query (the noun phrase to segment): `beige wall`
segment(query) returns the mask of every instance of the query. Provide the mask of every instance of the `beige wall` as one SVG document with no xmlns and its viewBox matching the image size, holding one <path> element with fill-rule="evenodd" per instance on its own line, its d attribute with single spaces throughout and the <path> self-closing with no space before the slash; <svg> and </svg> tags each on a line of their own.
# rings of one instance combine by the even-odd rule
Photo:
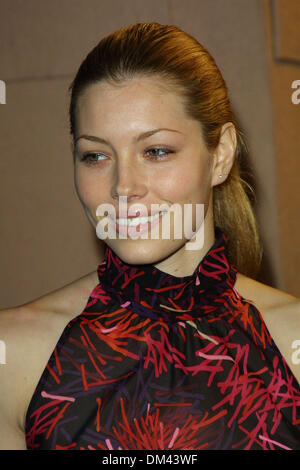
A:
<svg viewBox="0 0 300 470">
<path fill-rule="evenodd" d="M 257 210 L 265 245 L 265 256 L 260 280 L 299 296 L 299 249 L 297 241 L 299 229 L 299 193 L 296 189 L 299 170 L 299 131 L 300 107 L 291 103 L 291 82 L 299 78 L 299 31 L 293 22 L 299 11 L 299 0 L 286 0 L 274 3 L 267 0 L 170 0 L 166 1 L 112 0 L 0 0 L 0 79 L 6 82 L 6 104 L 0 104 L 0 219 L 1 223 L 0 244 L 1 259 L 0 270 L 0 308 L 21 304 L 60 287 L 89 272 L 95 270 L 103 255 L 103 244 L 97 238 L 87 219 L 74 190 L 72 160 L 68 124 L 68 87 L 80 63 L 92 47 L 105 35 L 121 27 L 135 22 L 156 21 L 165 24 L 176 24 L 194 36 L 208 48 L 215 58 L 227 82 L 234 107 L 247 134 L 251 152 L 251 162 L 256 179 L 257 199 Z"/>
<path fill-rule="evenodd" d="M 277 185 L 276 196 L 276 203 L 278 215 L 279 239 L 279 257 L 282 273 L 281 288 L 300 297 L 300 245 L 299 241 L 300 223 L 300 193 L 299 189 L 300 155 L 300 104 L 292 103 L 291 94 L 296 91 L 290 86 L 296 80 L 300 80 L 300 0 L 277 0 L 272 2 L 265 1 L 266 15 L 266 32 L 268 53 L 268 61 L 270 72 L 270 83 L 273 106 L 272 111 L 274 134 L 275 162 Z"/>
</svg>

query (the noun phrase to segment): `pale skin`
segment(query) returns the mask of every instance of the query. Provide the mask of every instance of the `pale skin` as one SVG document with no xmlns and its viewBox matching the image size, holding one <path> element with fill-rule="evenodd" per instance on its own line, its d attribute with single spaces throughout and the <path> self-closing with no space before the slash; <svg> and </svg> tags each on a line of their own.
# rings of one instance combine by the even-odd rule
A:
<svg viewBox="0 0 300 470">
<path fill-rule="evenodd" d="M 219 143 L 214 152 L 208 152 L 203 140 L 199 123 L 186 117 L 182 104 L 177 95 L 162 89 L 154 79 L 137 78 L 117 88 L 105 83 L 90 86 L 79 99 L 78 124 L 78 135 L 92 135 L 109 141 L 110 145 L 80 138 L 75 149 L 75 183 L 79 198 L 92 224 L 96 227 L 98 220 L 94 210 L 100 203 L 111 203 L 117 208 L 119 195 L 128 196 L 128 206 L 134 203 L 142 203 L 148 208 L 154 203 L 204 204 L 205 209 L 204 232 L 204 246 L 196 252 L 183 249 L 187 239 L 151 240 L 106 240 L 112 249 L 126 262 L 134 264 L 151 263 L 163 271 L 178 277 L 190 275 L 214 242 L 214 222 L 212 205 L 213 187 L 224 182 L 232 166 L 236 141 L 235 129 L 232 123 L 226 123 L 222 129 Z M 66 324 L 83 311 L 90 293 L 98 283 L 97 270 L 65 286 L 26 304 L 2 310 L 0 314 L 1 339 L 6 343 L 6 365 L 0 365 L 0 449 L 26 449 L 24 424 L 26 412 L 35 387 Z M 300 339 L 300 300 L 292 295 L 258 282 L 238 272 L 234 287 L 241 296 L 255 304 L 262 316 L 274 340 L 298 381 L 300 382 L 300 365 L 293 363 L 291 346 L 294 340 Z M 152 148 L 172 149 L 173 153 L 168 154 L 161 160 L 146 158 Z M 80 159 L 86 151 L 101 154 L 101 159 L 95 158 L 96 166 L 89 166 Z M 135 138 L 144 132 L 162 127 L 179 131 L 160 131 L 136 143 Z M 199 230 L 193 218 L 193 228 Z"/>
</svg>

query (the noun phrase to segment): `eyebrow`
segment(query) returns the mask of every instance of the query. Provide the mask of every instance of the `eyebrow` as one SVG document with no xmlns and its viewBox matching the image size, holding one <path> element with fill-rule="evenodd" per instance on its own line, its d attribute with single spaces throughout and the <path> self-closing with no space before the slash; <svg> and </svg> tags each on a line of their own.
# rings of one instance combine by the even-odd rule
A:
<svg viewBox="0 0 300 470">
<path fill-rule="evenodd" d="M 166 128 L 158 128 L 160 129 L 155 129 L 145 132 L 134 138 L 134 142 L 138 142 L 148 137 L 149 137 L 158 132 L 165 131 L 180 133 L 182 134 L 183 133 L 177 130 Z M 109 141 L 106 140 L 102 138 L 90 135 L 83 134 L 81 135 L 75 139 L 75 146 L 79 139 L 83 138 L 87 140 L 93 141 L 105 144 L 110 145 Z"/>
</svg>

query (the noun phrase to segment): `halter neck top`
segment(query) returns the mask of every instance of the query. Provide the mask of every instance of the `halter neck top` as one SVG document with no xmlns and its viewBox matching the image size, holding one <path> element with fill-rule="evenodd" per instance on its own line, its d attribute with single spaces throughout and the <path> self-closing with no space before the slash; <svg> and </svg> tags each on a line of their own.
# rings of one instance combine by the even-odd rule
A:
<svg viewBox="0 0 300 470">
<path fill-rule="evenodd" d="M 273 340 L 260 313 L 252 302 L 242 297 L 234 287 L 237 271 L 229 261 L 226 235 L 216 225 L 214 243 L 190 276 L 178 277 L 166 273 L 151 265 L 130 265 L 124 262 L 106 245 L 104 261 L 97 268 L 99 282 L 91 292 L 83 312 L 71 320 L 64 329 L 35 389 L 27 410 L 25 424 L 27 449 L 34 450 L 151 450 L 265 450 L 300 449 L 300 386 Z"/>
</svg>

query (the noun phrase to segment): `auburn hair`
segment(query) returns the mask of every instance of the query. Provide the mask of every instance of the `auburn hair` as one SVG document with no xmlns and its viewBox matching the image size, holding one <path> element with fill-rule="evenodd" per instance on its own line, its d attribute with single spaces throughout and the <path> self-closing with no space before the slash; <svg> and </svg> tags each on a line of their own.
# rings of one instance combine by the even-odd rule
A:
<svg viewBox="0 0 300 470">
<path fill-rule="evenodd" d="M 228 176 L 224 182 L 213 187 L 213 201 L 214 223 L 222 229 L 227 239 L 229 260 L 238 271 L 250 277 L 256 277 L 259 271 L 262 257 L 262 244 L 254 209 L 255 198 L 252 184 L 246 180 L 253 176 L 242 168 L 247 166 L 248 150 L 244 135 L 232 110 L 225 81 L 213 57 L 195 38 L 174 25 L 163 25 L 156 22 L 130 24 L 104 37 L 88 54 L 80 66 L 74 79 L 69 87 L 71 94 L 69 110 L 70 132 L 74 140 L 77 134 L 76 123 L 76 111 L 78 98 L 88 86 L 104 80 L 115 85 L 121 85 L 127 80 L 140 76 L 158 78 L 162 85 L 175 92 L 182 98 L 187 116 L 199 121 L 203 132 L 203 137 L 209 151 L 215 149 L 219 143 L 221 128 L 225 123 L 230 122 L 235 126 L 237 141 L 233 166 Z"/>
</svg>

